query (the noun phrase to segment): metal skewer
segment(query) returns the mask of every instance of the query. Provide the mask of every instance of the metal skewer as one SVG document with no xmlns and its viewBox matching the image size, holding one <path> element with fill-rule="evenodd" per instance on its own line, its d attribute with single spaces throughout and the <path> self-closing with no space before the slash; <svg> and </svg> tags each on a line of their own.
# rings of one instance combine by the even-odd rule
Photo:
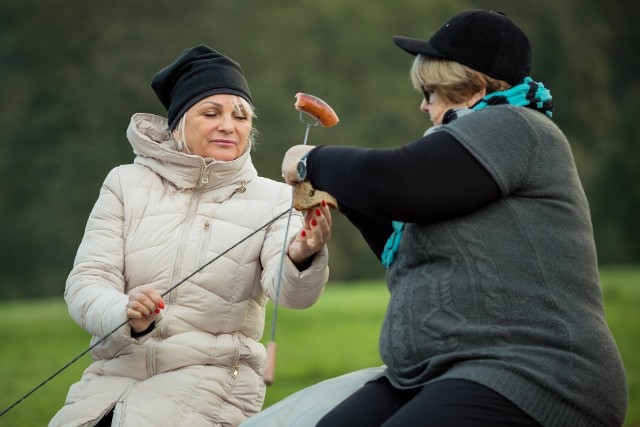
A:
<svg viewBox="0 0 640 427">
<path fill-rule="evenodd" d="M 294 195 L 295 189 L 292 189 L 292 193 L 291 204 L 287 220 L 287 223 L 280 260 L 276 282 L 276 292 L 274 300 L 273 316 L 272 318 L 270 339 L 267 344 L 267 356 L 266 365 L 264 373 L 264 380 L 266 385 L 273 384 L 275 377 L 275 365 L 277 345 L 275 340 L 276 332 L 276 328 L 280 289 L 282 280 L 282 273 L 287 246 L 289 226 L 293 211 L 294 205 Z M 307 145 L 308 137 L 310 128 L 318 125 L 318 119 L 300 110 L 300 121 L 306 126 L 303 143 L 302 145 Z M 306 116 L 313 118 L 314 122 L 308 122 L 303 118 Z"/>
</svg>

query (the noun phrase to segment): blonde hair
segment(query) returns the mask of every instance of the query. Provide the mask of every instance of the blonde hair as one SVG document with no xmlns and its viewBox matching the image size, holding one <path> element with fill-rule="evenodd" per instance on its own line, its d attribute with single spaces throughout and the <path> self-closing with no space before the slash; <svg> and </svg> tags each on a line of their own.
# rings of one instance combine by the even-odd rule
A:
<svg viewBox="0 0 640 427">
<path fill-rule="evenodd" d="M 236 95 L 232 95 L 231 101 L 236 114 L 248 114 L 251 119 L 251 129 L 248 138 L 248 143 L 252 151 L 257 146 L 257 137 L 259 133 L 254 124 L 254 120 L 257 116 L 256 111 L 252 104 L 251 104 L 242 97 Z M 191 154 L 186 142 L 186 129 L 187 111 L 181 117 L 172 133 L 177 143 L 178 150 L 186 153 Z"/>
<path fill-rule="evenodd" d="M 460 104 L 485 88 L 487 94 L 497 91 L 505 90 L 511 86 L 507 82 L 490 77 L 456 61 L 434 58 L 419 54 L 414 59 L 410 72 L 410 77 L 414 88 L 419 89 L 423 85 L 433 90 L 453 104 Z"/>
</svg>

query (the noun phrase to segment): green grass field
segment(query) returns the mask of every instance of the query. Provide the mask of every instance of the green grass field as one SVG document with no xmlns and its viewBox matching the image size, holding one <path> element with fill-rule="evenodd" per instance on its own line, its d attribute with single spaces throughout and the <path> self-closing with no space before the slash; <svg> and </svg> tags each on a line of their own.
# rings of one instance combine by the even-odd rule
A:
<svg viewBox="0 0 640 427">
<path fill-rule="evenodd" d="M 278 314 L 276 374 L 274 384 L 268 388 L 265 406 L 269 406 L 294 392 L 319 381 L 361 368 L 381 365 L 377 348 L 378 333 L 388 297 L 387 289 L 383 282 L 346 284 L 330 283 L 320 301 L 312 307 L 303 311 L 280 309 Z M 62 299 L 53 301 L 7 302 L 0 303 L 0 390 L 0 411 L 4 410 L 87 348 L 89 336 L 69 318 Z M 640 268 L 605 269 L 601 272 L 608 321 L 622 353 L 628 376 L 630 395 L 626 426 L 640 427 L 640 297 Z M 86 355 L 0 418 L 0 427 L 21 427 L 44 426 L 63 403 L 68 387 L 79 378 L 83 370 L 90 363 L 90 357 Z M 270 307 L 265 334 L 265 342 L 269 339 L 272 311 Z"/>
</svg>

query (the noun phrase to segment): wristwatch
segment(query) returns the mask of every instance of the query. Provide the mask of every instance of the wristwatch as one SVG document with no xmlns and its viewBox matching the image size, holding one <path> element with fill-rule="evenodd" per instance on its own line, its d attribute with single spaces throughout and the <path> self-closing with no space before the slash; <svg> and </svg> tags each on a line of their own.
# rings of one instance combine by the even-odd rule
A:
<svg viewBox="0 0 640 427">
<path fill-rule="evenodd" d="M 307 159 L 309 154 L 311 150 L 305 153 L 300 159 L 297 165 L 297 173 L 298 179 L 301 183 L 308 180 L 307 173 Z"/>
</svg>

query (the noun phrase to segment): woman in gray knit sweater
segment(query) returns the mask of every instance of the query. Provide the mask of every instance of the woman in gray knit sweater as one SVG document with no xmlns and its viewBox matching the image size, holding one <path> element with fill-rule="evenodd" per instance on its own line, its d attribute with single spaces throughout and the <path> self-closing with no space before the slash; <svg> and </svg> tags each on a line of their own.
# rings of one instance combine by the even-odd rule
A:
<svg viewBox="0 0 640 427">
<path fill-rule="evenodd" d="M 452 17 L 427 40 L 395 36 L 394 43 L 415 57 L 411 72 L 412 83 L 425 95 L 420 106 L 434 124 L 422 138 L 396 149 L 367 149 L 339 146 L 294 146 L 283 159 L 283 176 L 290 183 L 308 180 L 318 189 L 331 193 L 386 267 L 390 300 L 380 336 L 380 352 L 386 367 L 382 376 L 366 384 L 323 417 L 318 426 L 477 426 L 516 425 L 581 426 L 623 425 L 627 402 L 626 378 L 619 352 L 605 320 L 590 213 L 567 139 L 551 119 L 553 106 L 549 90 L 529 77 L 532 50 L 526 34 L 503 13 L 469 9 Z M 303 156 L 307 165 L 298 172 L 295 166 Z"/>
</svg>

